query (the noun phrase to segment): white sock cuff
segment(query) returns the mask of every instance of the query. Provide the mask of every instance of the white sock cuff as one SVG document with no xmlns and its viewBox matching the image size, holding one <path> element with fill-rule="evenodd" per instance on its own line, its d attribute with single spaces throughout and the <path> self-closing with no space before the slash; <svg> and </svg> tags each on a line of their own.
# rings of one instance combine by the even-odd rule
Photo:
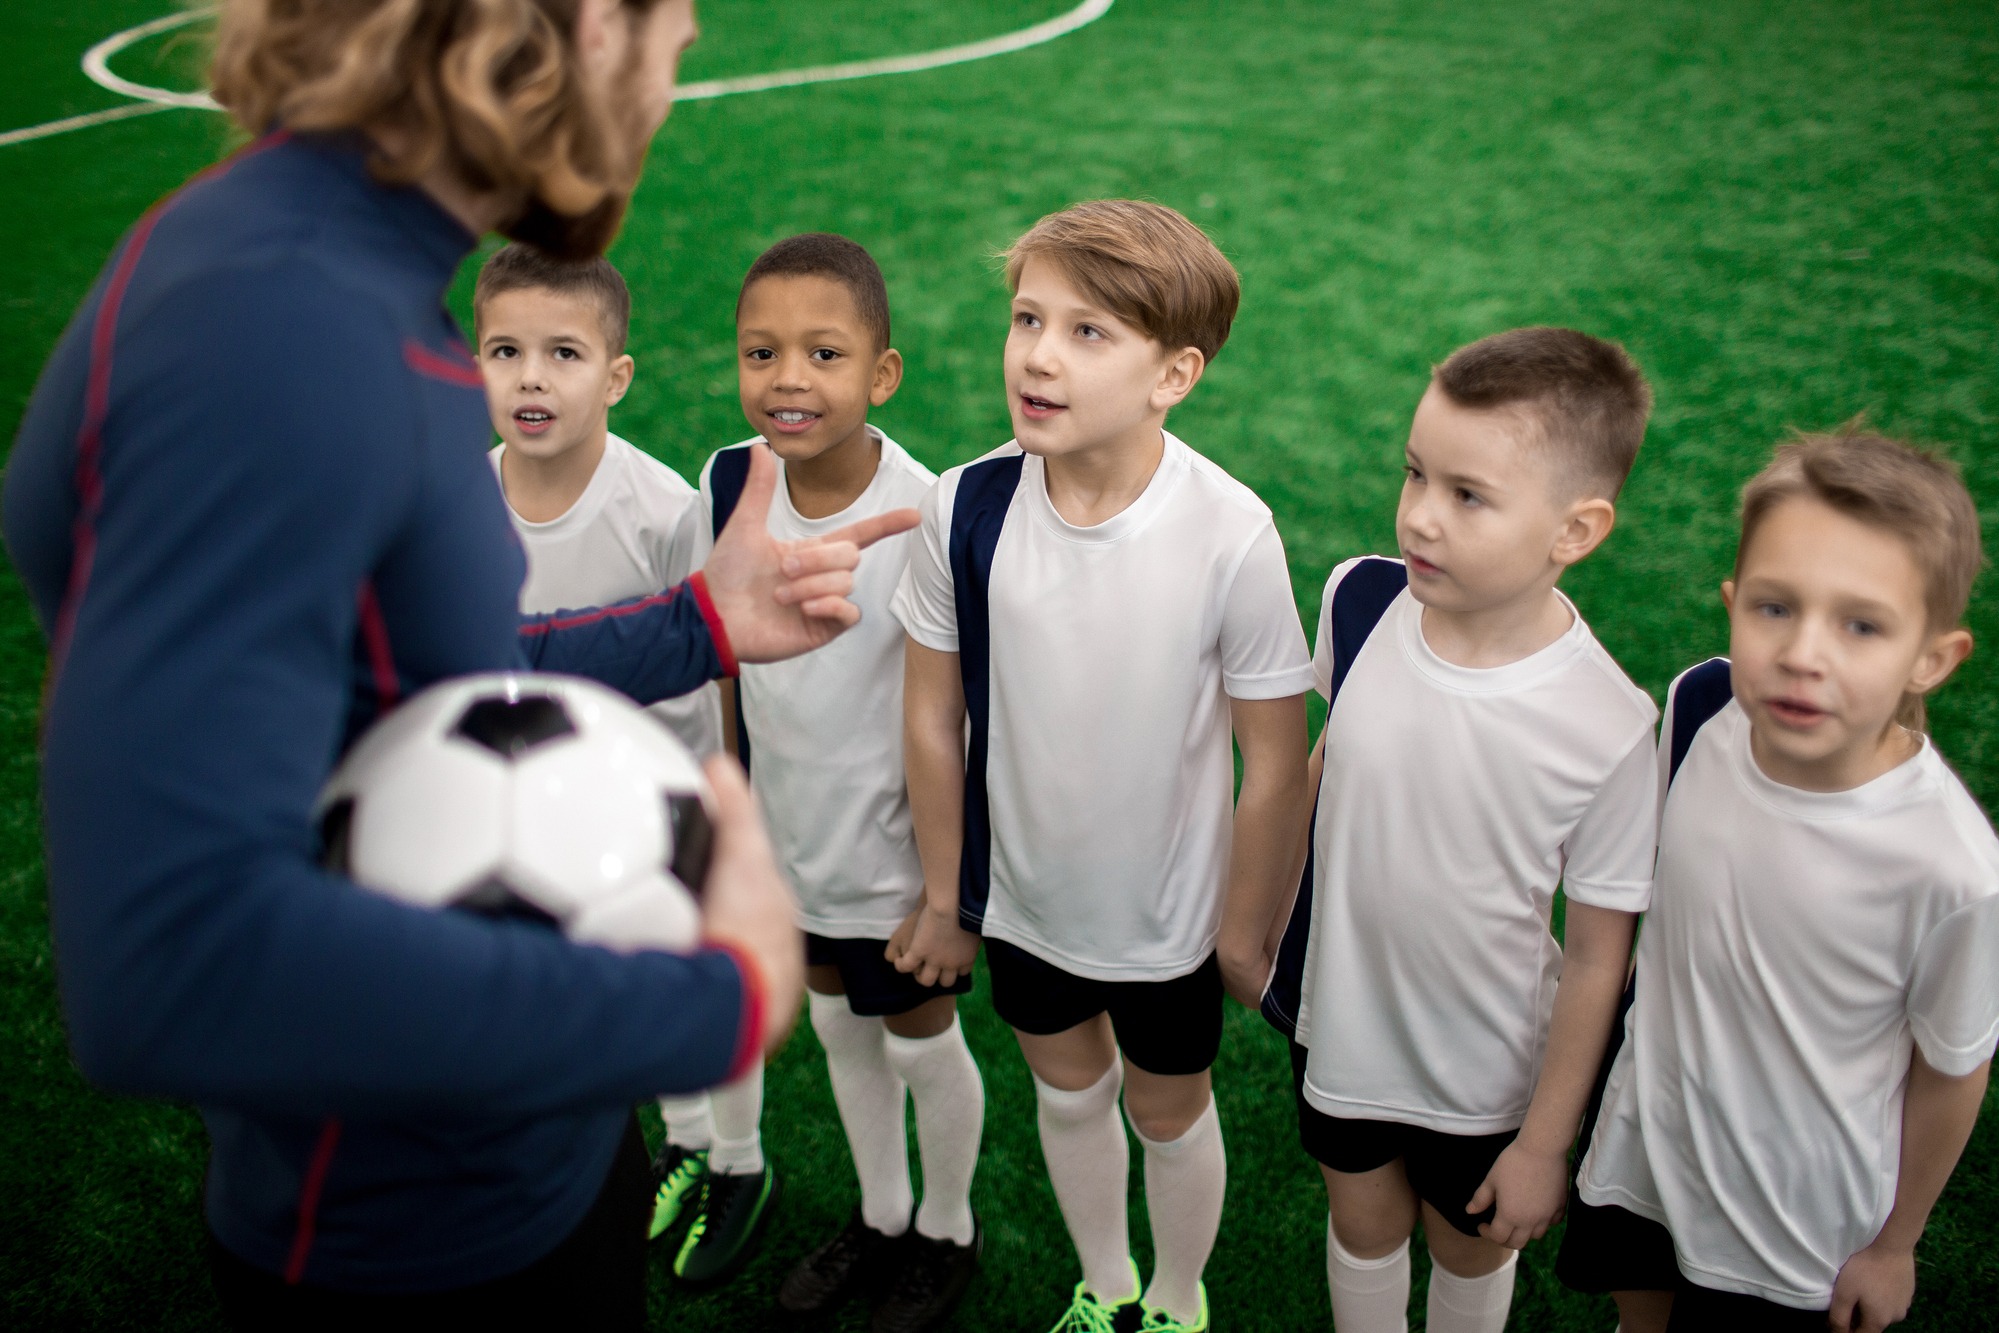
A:
<svg viewBox="0 0 1999 1333">
<path fill-rule="evenodd" d="M 1361 1271 L 1377 1271 L 1387 1269 L 1407 1261 L 1409 1257 L 1410 1243 L 1407 1239 L 1393 1251 L 1374 1259 L 1360 1259 L 1349 1253 L 1339 1242 L 1329 1220 L 1327 1232 L 1328 1253 L 1343 1267 Z"/>
<path fill-rule="evenodd" d="M 1037 1099 L 1042 1111 L 1060 1120 L 1071 1121 L 1090 1119 L 1108 1110 L 1114 1111 L 1122 1083 L 1122 1066 L 1115 1060 L 1111 1067 L 1092 1086 L 1077 1090 L 1060 1089 L 1046 1083 L 1031 1071 Z"/>
<path fill-rule="evenodd" d="M 1476 1315 L 1504 1309 L 1510 1305 L 1519 1254 L 1514 1252 L 1492 1273 L 1470 1277 L 1453 1273 L 1440 1263 L 1432 1262 L 1431 1289 L 1437 1299 L 1453 1310 L 1468 1315 Z"/>
<path fill-rule="evenodd" d="M 1170 1140 L 1159 1140 L 1148 1137 L 1131 1117 L 1128 1104 L 1126 1108 L 1126 1117 L 1135 1136 L 1145 1151 L 1165 1157 L 1177 1156 L 1207 1137 L 1210 1132 L 1219 1133 L 1218 1112 L 1212 1094 L 1203 1110 L 1180 1136 Z"/>
<path fill-rule="evenodd" d="M 847 997 L 843 994 L 824 994 L 808 989 L 807 994 L 809 1015 L 816 1031 L 820 1031 L 823 1025 L 838 1025 L 844 1020 L 856 1020 L 862 1017 L 851 1012 Z"/>
</svg>

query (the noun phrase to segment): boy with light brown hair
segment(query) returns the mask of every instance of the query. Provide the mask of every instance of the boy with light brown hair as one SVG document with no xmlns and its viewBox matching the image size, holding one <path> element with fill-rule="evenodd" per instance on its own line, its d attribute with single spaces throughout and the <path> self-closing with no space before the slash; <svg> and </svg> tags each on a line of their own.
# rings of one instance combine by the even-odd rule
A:
<svg viewBox="0 0 1999 1333">
<path fill-rule="evenodd" d="M 1202 1272 L 1219 1224 L 1227 1167 L 1208 1073 L 1220 1043 L 1224 986 L 1252 1002 L 1262 982 L 1262 933 L 1285 887 L 1304 809 L 1304 697 L 1312 675 L 1272 514 L 1251 492 L 1163 428 L 1225 342 L 1240 298 L 1236 272 L 1197 226 L 1159 204 L 1117 200 L 1080 204 L 1042 219 L 1006 252 L 1013 316 L 1003 364 L 1016 440 L 944 475 L 922 504 L 923 522 L 893 608 L 908 633 L 904 743 L 925 899 L 891 938 L 889 955 L 926 985 L 965 975 L 984 936 L 996 1010 L 1013 1028 L 1034 1078 L 1043 1156 L 1083 1273 L 1057 1330 L 1208 1328 Z M 1126 1233 L 1128 1150 L 1117 1108 L 1119 1091 L 1143 1151 L 1156 1270 L 1141 1289 Z M 1232 801 L 1231 736 L 1243 757 L 1242 794 Z"/>
<path fill-rule="evenodd" d="M 1852 429 L 1790 442 L 1745 489 L 1735 575 L 1720 588 L 1730 621 L 1730 655 L 1691 667 L 1672 684 L 1658 757 L 1667 784 L 1653 901 L 1639 946 L 1633 1003 L 1581 1169 L 1557 1272 L 1571 1287 L 1614 1293 L 1626 1333 L 1742 1327 L 1875 1332 L 1906 1317 L 1916 1285 L 1914 1247 L 1978 1117 L 1999 1027 L 1999 837 L 1923 730 L 1925 697 L 1944 683 L 1973 648 L 1961 621 L 1982 558 L 1977 507 L 1947 462 L 1867 430 Z"/>
<path fill-rule="evenodd" d="M 1427 1327 L 1434 1333 L 1500 1333 L 1510 1308 L 1515 1253 L 1561 1215 L 1568 1159 L 1623 987 L 1635 920 L 1649 893 L 1655 814 L 1651 700 L 1625 677 L 1556 583 L 1607 536 L 1651 406 L 1643 375 L 1619 346 L 1568 329 L 1525 328 L 1490 336 L 1456 351 L 1434 371 L 1410 427 L 1396 528 L 1402 559 L 1355 558 L 1334 569 L 1323 599 L 1315 670 L 1330 708 L 1311 774 L 1318 802 L 1305 878 L 1278 953 L 1264 1012 L 1291 1036 L 1302 1146 L 1320 1165 L 1328 1194 L 1327 1275 L 1340 1333 L 1397 1333 L 1406 1328 L 1410 1235 L 1421 1220 L 1432 1258 Z M 1563 943 L 1550 932 L 1557 885 L 1567 900 Z"/>
</svg>

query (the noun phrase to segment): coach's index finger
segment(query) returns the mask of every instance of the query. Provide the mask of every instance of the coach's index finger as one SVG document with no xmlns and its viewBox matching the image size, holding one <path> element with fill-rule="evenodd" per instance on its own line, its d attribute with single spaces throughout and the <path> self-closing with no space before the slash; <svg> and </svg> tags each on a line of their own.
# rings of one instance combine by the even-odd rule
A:
<svg viewBox="0 0 1999 1333">
<path fill-rule="evenodd" d="M 900 508 L 860 520 L 827 536 L 824 540 L 831 542 L 850 542 L 857 547 L 863 549 L 880 540 L 916 528 L 921 521 L 919 512 L 913 508 Z"/>
</svg>

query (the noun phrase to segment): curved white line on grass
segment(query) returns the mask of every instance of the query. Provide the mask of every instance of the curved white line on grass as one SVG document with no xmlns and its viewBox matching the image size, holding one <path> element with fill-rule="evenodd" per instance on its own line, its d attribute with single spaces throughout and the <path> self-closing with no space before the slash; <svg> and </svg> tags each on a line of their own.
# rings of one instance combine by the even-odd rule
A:
<svg viewBox="0 0 1999 1333">
<path fill-rule="evenodd" d="M 676 89 L 675 101 L 691 101 L 805 85 L 925 71 L 1010 54 L 1060 38 L 1099 19 L 1112 8 L 1116 0 L 1085 0 L 1069 11 L 1039 23 L 996 37 L 925 52 L 684 84 Z M 206 92 L 163 89 L 140 84 L 116 75 L 109 67 L 110 59 L 133 44 L 208 16 L 211 11 L 193 10 L 170 14 L 116 33 L 91 46 L 82 57 L 82 71 L 96 84 L 139 103 L 0 133 L 0 147 L 164 109 L 219 110 L 218 106 Z"/>
<path fill-rule="evenodd" d="M 111 35 L 89 48 L 82 57 L 81 66 L 86 76 L 108 90 L 142 101 L 173 107 L 208 110 L 221 109 L 206 92 L 180 92 L 141 85 L 122 78 L 109 69 L 109 59 L 127 47 L 152 36 L 209 16 L 210 10 L 192 10 L 165 16 Z"/>
<path fill-rule="evenodd" d="M 150 102 L 132 102 L 94 112 L 82 114 L 12 131 L 0 132 L 0 147 L 47 137 L 104 123 L 176 109 L 170 105 Z"/>
<path fill-rule="evenodd" d="M 705 100 L 735 94 L 884 75 L 919 72 L 1009 54 L 1052 41 L 1099 19 L 1112 8 L 1115 0 L 1087 0 L 1068 12 L 1026 28 L 984 40 L 903 56 L 868 59 L 846 63 L 686 84 L 676 90 L 675 101 Z"/>
</svg>

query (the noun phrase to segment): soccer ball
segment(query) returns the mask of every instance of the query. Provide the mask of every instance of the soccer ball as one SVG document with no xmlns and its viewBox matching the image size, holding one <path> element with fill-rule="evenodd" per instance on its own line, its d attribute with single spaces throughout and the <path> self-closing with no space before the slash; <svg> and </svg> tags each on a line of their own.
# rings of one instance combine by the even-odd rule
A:
<svg viewBox="0 0 1999 1333">
<path fill-rule="evenodd" d="M 704 806 L 707 788 L 696 760 L 666 728 L 626 698 L 592 681 L 546 674 L 498 673 L 450 679 L 413 697 L 374 725 L 349 752 L 327 783 L 314 808 L 324 862 L 372 890 L 413 905 L 535 920 L 558 928 L 572 939 L 625 952 L 646 948 L 688 952 L 700 939 L 699 895 L 713 837 Z"/>
</svg>

